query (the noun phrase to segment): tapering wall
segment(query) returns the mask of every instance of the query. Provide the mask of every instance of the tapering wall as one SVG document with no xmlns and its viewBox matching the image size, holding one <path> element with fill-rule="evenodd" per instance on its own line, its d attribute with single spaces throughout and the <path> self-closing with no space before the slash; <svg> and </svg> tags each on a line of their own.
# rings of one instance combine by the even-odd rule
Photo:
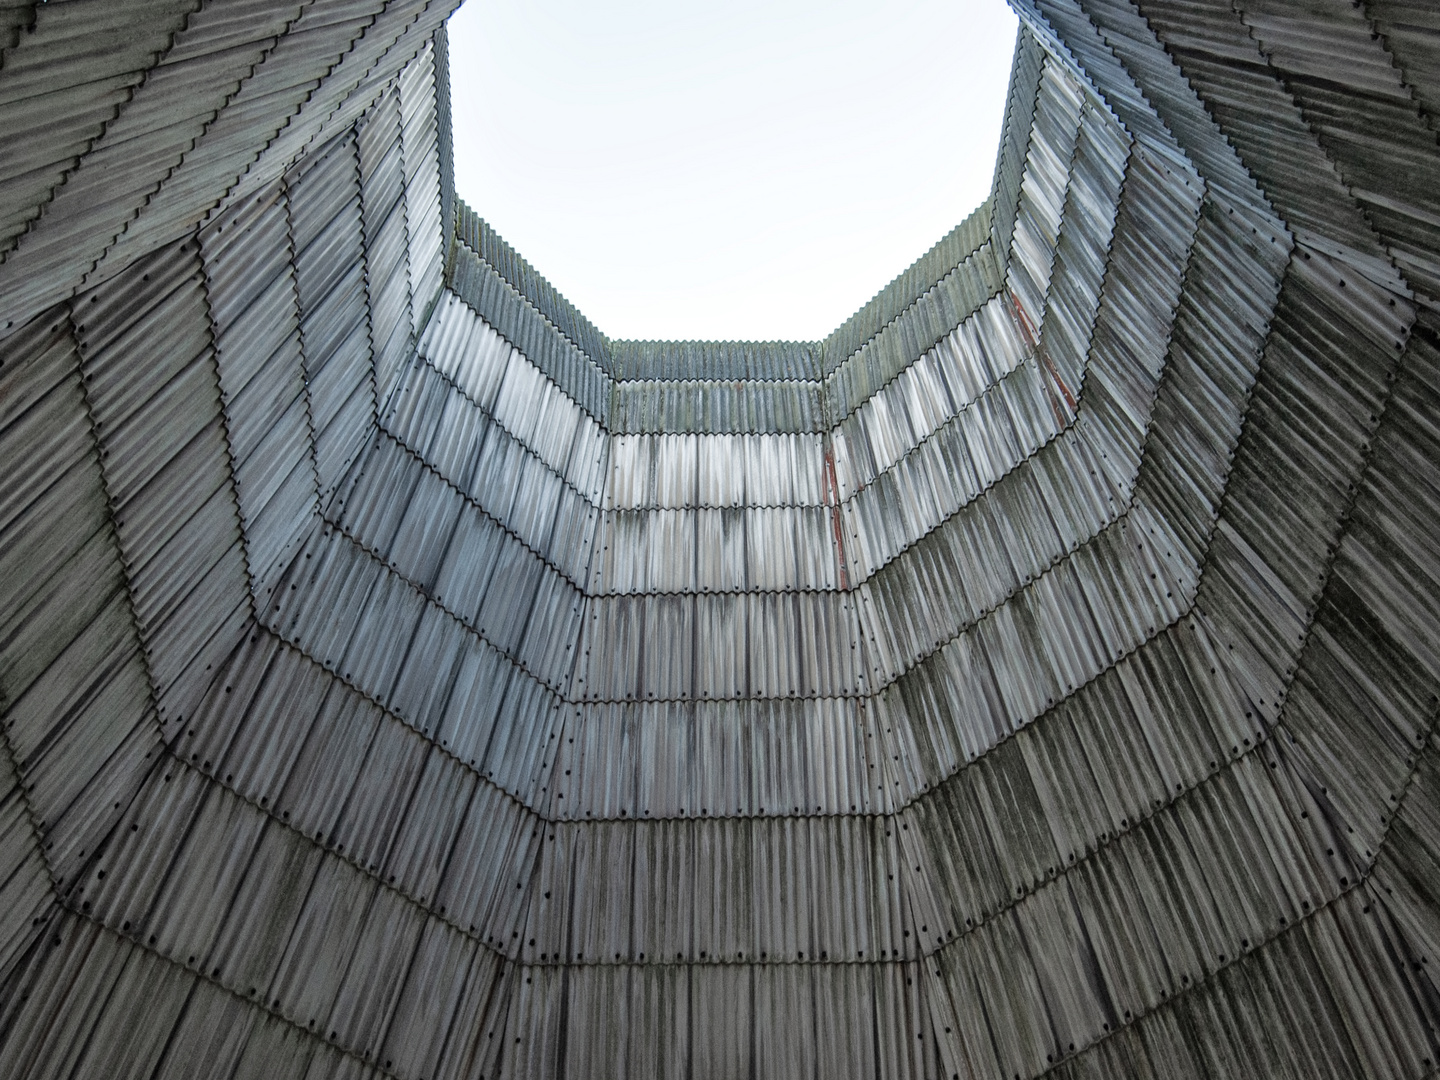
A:
<svg viewBox="0 0 1440 1080">
<path fill-rule="evenodd" d="M 0 481 L 0 1070 L 6 1075 L 761 1076 L 1417 1076 L 1437 1070 L 1440 782 L 1434 751 L 1440 632 L 1440 351 L 1435 298 L 1435 29 L 1423 9 L 1380 0 L 1344 5 L 1025 0 L 992 196 L 824 342 L 627 342 L 608 339 L 452 194 L 443 5 L 181 3 L 117 30 L 105 5 L 72 1 L 13 9 L 0 37 L 4 143 L 22 148 L 4 174 L 0 395 Z"/>
</svg>

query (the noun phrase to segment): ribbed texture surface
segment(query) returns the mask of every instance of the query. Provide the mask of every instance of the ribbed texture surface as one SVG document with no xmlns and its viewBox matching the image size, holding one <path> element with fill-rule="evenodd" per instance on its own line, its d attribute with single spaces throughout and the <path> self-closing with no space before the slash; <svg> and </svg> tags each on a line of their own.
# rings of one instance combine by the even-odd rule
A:
<svg viewBox="0 0 1440 1080">
<path fill-rule="evenodd" d="M 589 1077 L 1427 1077 L 1440 1061 L 1440 762 L 1434 746 L 1440 697 L 1440 324 L 1435 317 L 1435 21 L 1416 6 L 1017 0 L 1023 19 L 991 199 L 829 337 L 808 343 L 610 341 L 486 225 L 450 188 L 443 3 L 317 0 L 290 9 L 215 0 L 137 14 L 77 0 L 0 11 L 0 113 L 21 153 L 0 181 L 0 461 L 0 586 L 0 1076 Z"/>
</svg>

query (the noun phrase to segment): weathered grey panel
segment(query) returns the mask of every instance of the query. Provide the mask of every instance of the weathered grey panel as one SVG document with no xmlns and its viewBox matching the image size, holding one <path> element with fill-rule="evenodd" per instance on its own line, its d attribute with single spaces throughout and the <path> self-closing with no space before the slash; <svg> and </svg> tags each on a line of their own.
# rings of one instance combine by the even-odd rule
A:
<svg viewBox="0 0 1440 1080">
<path fill-rule="evenodd" d="M 11 7 L 0 21 L 0 95 L 23 150 L 0 182 L 0 455 L 0 584 L 0 1071 L 6 1075 L 267 1076 L 1418 1076 L 1440 1061 L 1436 720 L 1440 710 L 1440 327 L 1435 322 L 1435 20 L 1415 5 L 1025 0 L 992 198 L 822 343 L 618 342 L 604 336 L 451 191 L 443 2 L 326 0 L 289 9 L 224 0 L 157 9 L 101 51 L 111 15 L 80 1 Z"/>
</svg>

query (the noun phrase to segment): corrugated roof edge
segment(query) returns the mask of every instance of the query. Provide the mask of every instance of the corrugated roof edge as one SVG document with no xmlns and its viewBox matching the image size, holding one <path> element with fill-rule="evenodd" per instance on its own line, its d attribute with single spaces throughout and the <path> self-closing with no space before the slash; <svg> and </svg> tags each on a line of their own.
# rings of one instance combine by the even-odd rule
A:
<svg viewBox="0 0 1440 1080">
<path fill-rule="evenodd" d="M 607 337 L 482 218 L 457 195 L 456 200 L 456 236 L 526 299 L 567 338 L 584 352 L 608 374 L 614 375 Z"/>
<path fill-rule="evenodd" d="M 823 346 L 828 369 L 836 367 L 912 306 L 950 272 L 976 252 L 990 238 L 993 201 L 993 192 L 985 201 L 824 339 Z"/>
<path fill-rule="evenodd" d="M 447 287 L 559 386 L 604 427 L 607 423 L 614 380 L 595 360 L 557 327 L 531 301 L 464 241 L 456 243 L 447 271 Z M 472 213 L 461 203 L 461 213 Z"/>
<path fill-rule="evenodd" d="M 749 366 L 762 354 L 765 368 L 793 370 L 795 379 L 819 380 L 818 357 L 834 355 L 835 344 L 847 337 L 856 343 L 839 357 L 849 356 L 989 240 L 993 198 L 988 199 L 823 341 L 663 340 L 609 339 L 457 194 L 456 199 L 456 238 L 472 251 L 605 371 L 616 379 L 650 377 L 647 370 L 666 366 L 678 352 L 693 353 L 725 369 L 737 362 Z M 706 372 L 691 377 L 730 377 L 727 372 Z"/>
<path fill-rule="evenodd" d="M 1013 224 L 1015 206 L 1002 207 L 997 215 L 997 200 L 1018 187 L 1018 176 L 1023 170 L 1036 101 L 1035 90 L 1042 64 L 1036 59 L 1045 51 L 1022 20 L 1017 31 L 1006 102 L 990 195 L 976 210 L 825 339 L 822 371 L 827 377 L 910 308 L 993 237 L 1002 262 L 1008 257 L 1010 228 Z"/>
<path fill-rule="evenodd" d="M 433 36 L 437 109 L 436 119 L 441 191 L 442 237 L 453 245 L 456 234 L 456 196 L 454 184 L 453 149 L 453 134 L 448 57 L 448 42 L 447 23 L 442 23 Z M 445 253 L 447 264 L 451 253 L 448 249 Z"/>
<path fill-rule="evenodd" d="M 615 340 L 609 342 L 618 381 L 654 380 L 675 381 L 700 379 L 758 381 L 796 380 L 818 383 L 822 345 L 818 342 L 790 341 L 699 340 Z"/>
<path fill-rule="evenodd" d="M 996 226 L 995 199 L 1003 177 L 1023 165 L 1024 152 L 1009 135 L 1017 120 L 1025 121 L 1026 135 L 1034 105 L 1033 89 L 1014 85 L 1023 53 L 1044 50 L 1022 21 L 1017 31 L 1007 101 L 991 194 L 976 209 L 820 342 L 786 341 L 694 340 L 666 341 L 609 338 L 458 195 L 454 195 L 454 237 L 473 252 L 606 374 L 617 380 L 655 378 L 661 370 L 672 369 L 682 356 L 704 365 L 688 378 L 754 378 L 757 366 L 766 373 L 762 378 L 820 379 L 896 319 L 992 238 Z M 453 174 L 446 185 L 453 192 Z M 446 127 L 446 151 L 451 132 Z M 1019 103 L 1024 115 L 1015 113 Z"/>
</svg>

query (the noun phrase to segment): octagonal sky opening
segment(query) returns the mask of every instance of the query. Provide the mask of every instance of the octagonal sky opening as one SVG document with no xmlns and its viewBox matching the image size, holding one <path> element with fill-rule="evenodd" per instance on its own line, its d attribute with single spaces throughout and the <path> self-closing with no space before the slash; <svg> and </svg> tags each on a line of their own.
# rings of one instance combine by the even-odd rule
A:
<svg viewBox="0 0 1440 1080">
<path fill-rule="evenodd" d="M 931 0 L 878 4 L 846 0 L 744 0 L 724 5 L 623 0 L 604 3 L 469 0 L 448 23 L 456 191 L 609 337 L 623 339 L 816 340 L 826 335 L 979 205 L 990 192 L 1018 22 L 1004 0 Z"/>
</svg>

